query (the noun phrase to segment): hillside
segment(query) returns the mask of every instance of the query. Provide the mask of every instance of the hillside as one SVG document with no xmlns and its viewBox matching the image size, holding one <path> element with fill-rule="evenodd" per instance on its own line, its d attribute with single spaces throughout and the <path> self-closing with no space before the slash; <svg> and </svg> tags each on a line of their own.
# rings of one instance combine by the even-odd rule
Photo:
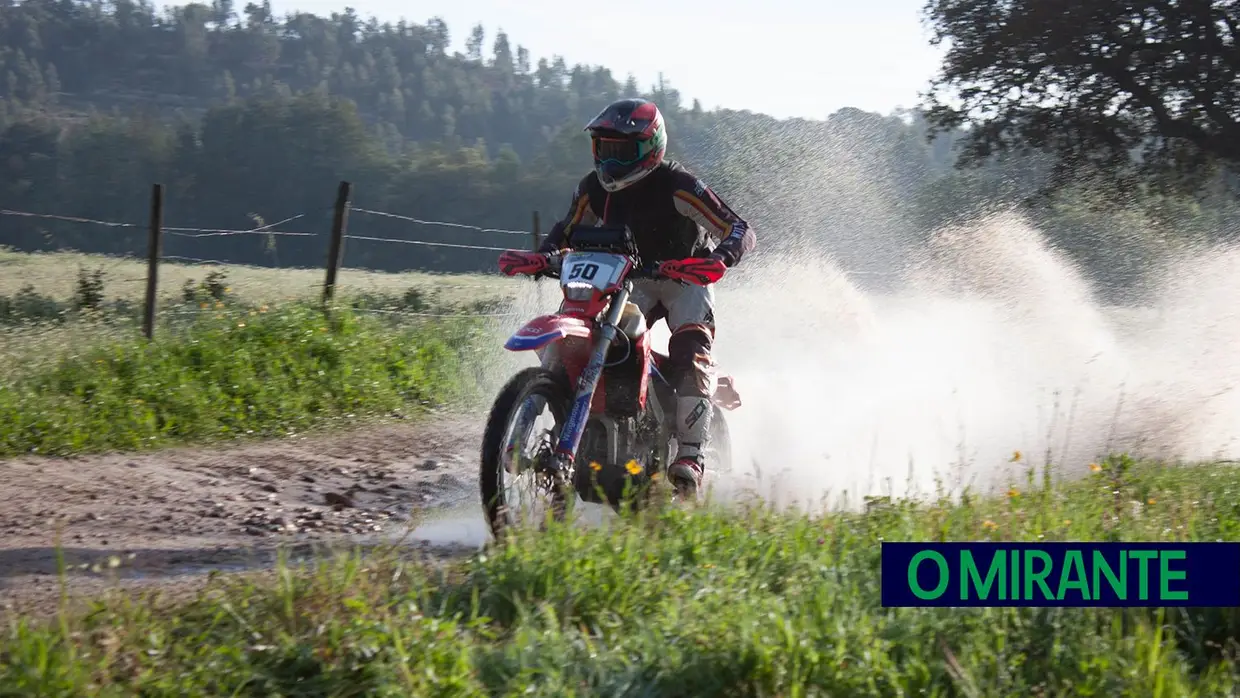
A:
<svg viewBox="0 0 1240 698">
<path fill-rule="evenodd" d="M 777 120 L 764 115 L 683 105 L 670 83 L 643 88 L 598 66 L 567 66 L 561 58 L 533 57 L 513 38 L 474 27 L 465 55 L 447 53 L 449 29 L 442 21 L 383 23 L 353 14 L 273 16 L 266 6 L 250 4 L 238 13 L 230 3 L 177 5 L 161 15 L 150 4 L 28 1 L 0 7 L 0 198 L 3 208 L 138 223 L 138 228 L 103 228 L 44 220 L 5 218 L 0 242 L 25 250 L 72 248 L 114 254 L 143 252 L 150 183 L 165 184 L 167 225 L 213 228 L 247 228 L 300 215 L 294 229 L 324 234 L 337 181 L 354 182 L 354 205 L 412 217 L 518 230 L 529 229 L 531 210 L 540 210 L 545 227 L 563 212 L 572 185 L 588 168 L 588 148 L 580 125 L 610 99 L 637 92 L 656 100 L 668 116 L 672 155 L 694 167 L 759 228 L 762 250 L 819 250 L 853 269 L 898 266 L 934 227 L 994 207 L 1025 205 L 1051 238 L 1110 287 L 1128 286 L 1165 241 L 1215 236 L 1240 221 L 1233 199 L 1198 204 L 1135 197 L 1124 212 L 1097 210 L 1098 197 L 1083 189 L 1049 202 L 1030 199 L 1047 173 L 1044 161 L 1027 157 L 961 172 L 953 169 L 955 133 L 929 141 L 919 112 L 882 115 L 844 108 L 826 121 Z M 321 237 L 268 239 L 210 237 L 168 241 L 169 255 L 283 266 L 320 266 L 326 247 Z M 488 270 L 494 251 L 403 245 L 353 245 L 346 250 L 346 264 L 379 269 Z M 496 247 L 517 244 L 511 236 L 413 225 L 406 221 L 355 215 L 352 230 L 363 235 Z M 1099 241 L 1135 227 L 1143 232 L 1119 245 L 1099 246 Z"/>
</svg>

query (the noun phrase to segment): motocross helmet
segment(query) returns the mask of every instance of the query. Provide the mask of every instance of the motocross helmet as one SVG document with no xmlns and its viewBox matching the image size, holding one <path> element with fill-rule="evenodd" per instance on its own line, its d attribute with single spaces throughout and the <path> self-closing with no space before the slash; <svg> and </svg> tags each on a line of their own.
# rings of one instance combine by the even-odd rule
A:
<svg viewBox="0 0 1240 698">
<path fill-rule="evenodd" d="M 585 128 L 591 135 L 594 167 L 601 184 L 607 192 L 617 191 L 633 184 L 646 176 L 664 161 L 667 141 L 666 127 L 661 113 L 653 102 L 638 98 L 615 101 L 601 111 Z"/>
</svg>

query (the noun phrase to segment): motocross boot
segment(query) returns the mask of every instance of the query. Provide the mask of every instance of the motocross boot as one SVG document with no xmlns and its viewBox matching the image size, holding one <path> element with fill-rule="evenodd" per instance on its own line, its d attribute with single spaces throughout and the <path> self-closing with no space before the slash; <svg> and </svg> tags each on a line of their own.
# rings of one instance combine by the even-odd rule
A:
<svg viewBox="0 0 1240 698">
<path fill-rule="evenodd" d="M 701 487 L 704 470 L 704 450 L 709 438 L 709 429 L 712 413 L 709 398 L 683 396 L 677 398 L 676 435 L 678 447 L 677 457 L 668 469 L 667 475 L 669 480 L 681 496 L 686 499 L 695 499 L 698 491 Z"/>
</svg>

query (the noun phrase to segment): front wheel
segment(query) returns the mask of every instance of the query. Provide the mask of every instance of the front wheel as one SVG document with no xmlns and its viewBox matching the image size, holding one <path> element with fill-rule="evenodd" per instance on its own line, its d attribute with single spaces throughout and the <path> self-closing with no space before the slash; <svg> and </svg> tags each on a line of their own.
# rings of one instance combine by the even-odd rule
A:
<svg viewBox="0 0 1240 698">
<path fill-rule="evenodd" d="M 568 415 L 570 401 L 565 383 L 554 373 L 540 366 L 521 370 L 501 389 L 493 404 L 483 437 L 480 467 L 480 487 L 484 512 L 492 533 L 498 538 L 507 530 L 523 524 L 541 525 L 550 517 L 560 521 L 565 518 L 567 499 L 566 489 L 554 474 L 554 448 Z"/>
</svg>

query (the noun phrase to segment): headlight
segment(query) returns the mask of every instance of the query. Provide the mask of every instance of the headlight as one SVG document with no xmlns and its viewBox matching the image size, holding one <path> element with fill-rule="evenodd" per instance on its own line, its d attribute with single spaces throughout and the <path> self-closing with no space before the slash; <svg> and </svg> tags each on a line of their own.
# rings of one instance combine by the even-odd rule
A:
<svg viewBox="0 0 1240 698">
<path fill-rule="evenodd" d="M 592 285 L 583 283 L 568 283 L 563 286 L 565 299 L 572 301 L 589 301 L 593 294 L 593 289 Z"/>
</svg>

